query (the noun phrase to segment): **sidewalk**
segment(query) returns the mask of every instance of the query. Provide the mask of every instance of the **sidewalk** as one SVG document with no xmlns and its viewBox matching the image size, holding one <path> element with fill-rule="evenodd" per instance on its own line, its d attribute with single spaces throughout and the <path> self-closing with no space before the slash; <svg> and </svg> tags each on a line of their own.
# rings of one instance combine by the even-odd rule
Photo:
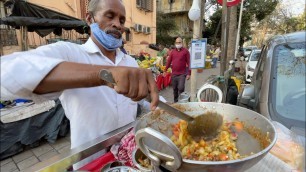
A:
<svg viewBox="0 0 306 172">
<path fill-rule="evenodd" d="M 0 164 L 1 166 L 0 171 L 7 172 L 18 172 L 26 169 L 38 163 L 48 159 L 54 156 L 62 153 L 70 149 L 70 135 L 59 139 L 53 144 L 47 142 L 41 143 L 41 145 L 35 148 L 23 151 L 19 154 L 1 161 Z M 208 78 L 211 75 L 219 75 L 220 71 L 219 64 L 218 64 L 217 68 L 211 69 L 206 69 L 201 73 L 197 73 L 197 88 L 200 88 Z M 164 97 L 168 102 L 173 102 L 173 94 L 172 87 L 168 87 L 160 92 L 160 95 Z M 190 88 L 191 80 L 186 81 L 185 91 L 190 93 Z"/>
</svg>

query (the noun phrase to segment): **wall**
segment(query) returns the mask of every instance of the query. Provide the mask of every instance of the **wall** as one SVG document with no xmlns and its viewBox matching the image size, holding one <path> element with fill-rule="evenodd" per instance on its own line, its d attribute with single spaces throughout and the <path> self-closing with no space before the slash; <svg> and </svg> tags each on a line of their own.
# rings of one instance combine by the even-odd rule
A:
<svg viewBox="0 0 306 172">
<path fill-rule="evenodd" d="M 148 49 L 148 45 L 142 45 L 141 42 L 146 42 L 150 44 L 155 44 L 156 42 L 156 1 L 152 0 L 154 4 L 153 5 L 153 12 L 146 12 L 137 8 L 136 5 L 136 0 L 123 0 L 126 10 L 126 22 L 125 27 L 129 28 L 131 31 L 131 41 L 128 41 L 126 45 L 125 44 L 125 48 L 131 55 L 137 54 L 143 51 L 150 53 L 152 56 L 156 56 L 157 53 L 158 52 L 149 48 Z M 135 32 L 134 28 L 133 28 L 135 24 L 140 24 L 151 28 L 151 33 L 149 34 L 139 33 Z"/>
<path fill-rule="evenodd" d="M 192 0 L 173 0 L 175 2 L 171 3 L 168 3 L 172 0 L 160 0 L 162 2 L 158 2 L 158 5 L 160 6 L 157 7 L 160 12 L 170 15 L 170 16 L 175 18 L 175 22 L 177 26 L 177 32 L 172 34 L 173 37 L 180 36 L 185 37 L 183 38 L 191 37 L 192 35 L 193 22 L 188 18 L 188 12 L 191 7 L 192 3 Z"/>
<path fill-rule="evenodd" d="M 52 10 L 57 11 L 62 13 L 76 18 L 80 18 L 80 0 L 28 0 L 26 1 Z"/>
</svg>

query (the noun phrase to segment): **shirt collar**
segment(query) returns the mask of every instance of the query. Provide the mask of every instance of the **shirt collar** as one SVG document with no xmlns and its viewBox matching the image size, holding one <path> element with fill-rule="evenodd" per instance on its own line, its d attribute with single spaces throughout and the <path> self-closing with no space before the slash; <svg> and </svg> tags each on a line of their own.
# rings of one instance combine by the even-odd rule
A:
<svg viewBox="0 0 306 172">
<path fill-rule="evenodd" d="M 85 42 L 87 43 L 83 44 L 83 46 L 88 53 L 95 53 L 100 52 L 100 51 L 99 47 L 95 44 L 91 38 L 90 38 Z"/>
<path fill-rule="evenodd" d="M 95 44 L 91 38 L 89 38 L 83 46 L 88 53 L 101 53 L 103 57 L 105 57 L 103 53 L 100 51 L 99 47 Z M 122 60 L 125 58 L 125 54 L 118 48 L 116 50 L 116 65 Z"/>
</svg>

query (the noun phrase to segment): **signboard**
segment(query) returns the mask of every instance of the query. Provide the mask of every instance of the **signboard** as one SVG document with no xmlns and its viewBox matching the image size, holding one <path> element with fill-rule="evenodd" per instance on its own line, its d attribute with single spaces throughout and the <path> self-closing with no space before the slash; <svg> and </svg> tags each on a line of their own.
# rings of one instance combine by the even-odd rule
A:
<svg viewBox="0 0 306 172">
<path fill-rule="evenodd" d="M 191 56 L 190 63 L 190 67 L 191 69 L 204 68 L 205 66 L 206 52 L 207 40 L 205 37 L 204 39 L 196 40 L 192 40 L 191 46 L 191 50 L 190 55 Z"/>
<path fill-rule="evenodd" d="M 234 6 L 239 4 L 241 0 L 227 0 L 227 7 L 229 7 Z M 217 3 L 221 5 L 222 5 L 223 1 L 224 0 L 217 0 Z"/>
</svg>

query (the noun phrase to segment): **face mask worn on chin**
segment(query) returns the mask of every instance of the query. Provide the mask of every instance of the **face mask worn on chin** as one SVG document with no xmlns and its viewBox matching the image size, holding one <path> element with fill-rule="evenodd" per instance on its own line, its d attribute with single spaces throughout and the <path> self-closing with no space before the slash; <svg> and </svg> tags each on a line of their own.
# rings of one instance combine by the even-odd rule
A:
<svg viewBox="0 0 306 172">
<path fill-rule="evenodd" d="M 182 47 L 182 45 L 180 44 L 176 44 L 178 45 L 175 45 L 177 49 L 183 48 Z"/>
<path fill-rule="evenodd" d="M 98 24 L 96 23 L 92 23 L 90 26 L 92 34 L 94 35 L 96 39 L 105 49 L 109 51 L 113 51 L 122 46 L 122 38 L 118 39 L 109 34 L 108 34 L 101 29 L 100 29 Z"/>
</svg>

